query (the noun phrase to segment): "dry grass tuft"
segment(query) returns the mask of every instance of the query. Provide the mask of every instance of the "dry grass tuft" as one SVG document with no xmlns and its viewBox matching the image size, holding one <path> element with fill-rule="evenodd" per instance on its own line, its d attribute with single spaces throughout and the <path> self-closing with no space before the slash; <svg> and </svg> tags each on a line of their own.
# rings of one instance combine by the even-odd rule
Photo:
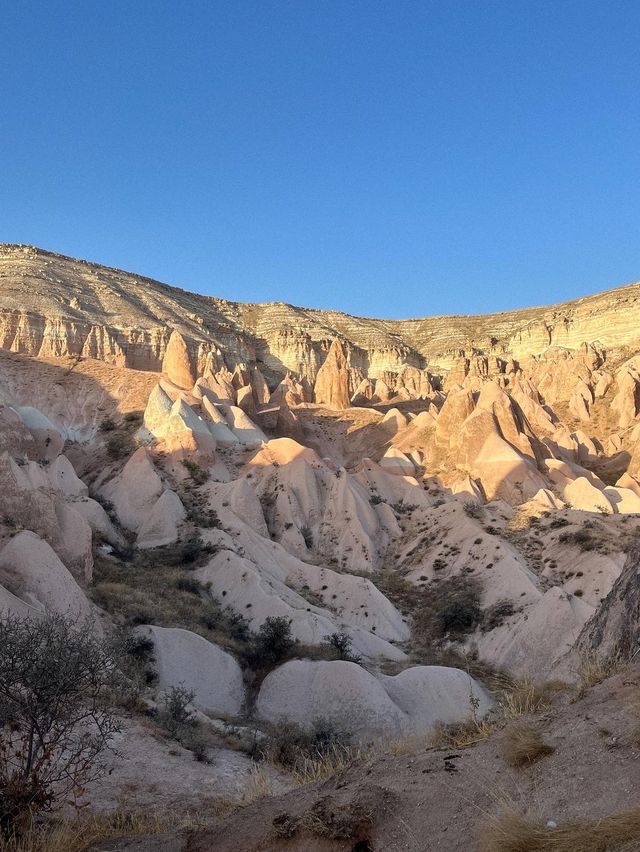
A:
<svg viewBox="0 0 640 852">
<path fill-rule="evenodd" d="M 526 677 L 518 680 L 506 679 L 499 684 L 497 691 L 497 705 L 501 716 L 507 720 L 518 718 L 523 715 L 538 712 L 550 706 L 554 694 L 566 688 L 565 684 L 559 681 L 549 681 L 541 684 L 535 683 L 531 678 Z"/>
<path fill-rule="evenodd" d="M 66 818 L 59 821 L 51 821 L 33 828 L 19 839 L 8 841 L 0 841 L 0 852 L 84 852 L 96 843 L 117 837 L 135 835 L 153 835 L 162 833 L 170 827 L 169 818 L 156 815 L 125 813 L 116 813 L 108 815 L 85 815 L 76 819 Z M 171 827 L 175 827 L 175 822 L 171 820 Z"/>
<path fill-rule="evenodd" d="M 323 755 L 303 757 L 298 763 L 293 771 L 293 777 L 298 784 L 303 785 L 326 779 L 347 768 L 353 764 L 355 760 L 365 756 L 362 748 L 358 746 L 341 747 L 333 744 Z"/>
<path fill-rule="evenodd" d="M 428 734 L 410 735 L 383 742 L 382 753 L 394 756 L 402 756 L 415 753 L 422 750 L 433 746 L 432 735 Z"/>
<path fill-rule="evenodd" d="M 250 771 L 249 776 L 243 797 L 243 804 L 249 804 L 272 794 L 270 779 L 264 769 L 258 766 L 253 766 Z"/>
<path fill-rule="evenodd" d="M 503 756 L 507 764 L 513 767 L 519 767 L 530 764 L 541 758 L 554 752 L 555 748 L 545 743 L 537 729 L 530 725 L 522 723 L 516 723 L 508 727 L 504 733 L 502 746 Z"/>
<path fill-rule="evenodd" d="M 640 847 L 640 807 L 596 820 L 576 820 L 550 828 L 513 812 L 491 820 L 482 831 L 480 846 L 481 852 L 636 852 Z"/>
<path fill-rule="evenodd" d="M 429 739 L 429 744 L 436 747 L 453 749 L 457 750 L 467 748 L 484 740 L 492 734 L 495 729 L 495 724 L 486 720 L 478 720 L 474 719 L 460 724 L 441 724 L 437 725 Z"/>
<path fill-rule="evenodd" d="M 586 654 L 582 657 L 577 670 L 580 680 L 579 696 L 584 695 L 585 691 L 619 672 L 624 665 L 624 661 L 619 654 L 612 657 L 606 658 L 599 657 L 595 653 L 591 652 Z"/>
</svg>

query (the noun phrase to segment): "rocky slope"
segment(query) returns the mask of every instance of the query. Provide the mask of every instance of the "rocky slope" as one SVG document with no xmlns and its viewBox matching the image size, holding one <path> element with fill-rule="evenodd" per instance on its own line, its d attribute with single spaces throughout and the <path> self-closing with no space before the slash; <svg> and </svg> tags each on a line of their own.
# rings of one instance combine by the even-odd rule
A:
<svg viewBox="0 0 640 852">
<path fill-rule="evenodd" d="M 367 320 L 280 305 L 245 305 L 190 294 L 144 278 L 25 247 L 5 246 L 0 253 L 0 612 L 38 619 L 49 611 L 93 620 L 101 632 L 123 627 L 149 652 L 141 700 L 146 715 L 128 716 L 120 750 L 129 756 L 91 796 L 95 807 L 112 808 L 133 784 L 146 805 L 157 795 L 163 807 L 189 799 L 189 777 L 200 804 L 204 787 L 235 803 L 247 798 L 257 766 L 271 790 L 287 790 L 297 781 L 272 755 L 284 724 L 312 738 L 320 721 L 354 748 L 431 736 L 443 725 L 477 725 L 500 706 L 499 678 L 579 682 L 585 658 L 632 659 L 639 634 L 635 551 L 640 534 L 640 345 L 635 341 L 637 285 L 559 306 L 491 316 L 398 321 Z M 165 743 L 155 723 L 168 691 L 179 686 L 190 691 L 211 763 L 192 769 L 189 749 Z M 284 650 L 273 650 L 273 621 L 289 634 Z M 164 752 L 170 754 L 170 771 L 162 772 Z"/>
<path fill-rule="evenodd" d="M 232 370 L 235 362 L 257 360 L 276 372 L 293 371 L 313 381 L 332 340 L 339 339 L 348 347 L 351 365 L 370 379 L 401 371 L 404 366 L 449 368 L 461 353 L 518 358 L 543 353 L 550 345 L 577 349 L 584 343 L 596 343 L 605 348 L 628 346 L 637 341 L 640 312 L 640 283 L 558 305 L 483 316 L 451 316 L 404 320 L 380 320 L 355 317 L 336 312 L 299 308 L 282 303 L 248 304 L 201 296 L 136 275 L 27 246 L 1 245 L 0 250 L 0 347 L 35 356 L 83 355 L 139 369 L 160 370 L 172 328 L 181 332 L 199 365 L 210 350 L 222 349 Z"/>
</svg>

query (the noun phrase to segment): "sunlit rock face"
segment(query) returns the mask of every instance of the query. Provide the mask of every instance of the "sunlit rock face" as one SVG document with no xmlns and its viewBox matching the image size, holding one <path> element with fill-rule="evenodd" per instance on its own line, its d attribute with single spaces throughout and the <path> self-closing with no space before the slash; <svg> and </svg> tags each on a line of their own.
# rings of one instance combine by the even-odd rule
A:
<svg viewBox="0 0 640 852">
<path fill-rule="evenodd" d="M 252 305 L 199 296 L 141 277 L 21 246 L 4 246 L 0 259 L 0 609 L 35 617 L 49 609 L 111 620 L 110 595 L 139 603 L 140 595 L 120 588 L 131 568 L 158 564 L 158 577 L 195 596 L 180 612 L 198 612 L 195 625 L 219 625 L 219 605 L 253 634 L 278 615 L 288 622 L 293 638 L 316 659 L 301 666 L 285 663 L 256 699 L 264 722 L 280 711 L 277 696 L 282 687 L 310 697 L 313 713 L 327 710 L 315 686 L 331 696 L 353 681 L 342 715 L 363 719 L 363 733 L 377 728 L 362 706 L 379 707 L 385 733 L 429 730 L 433 711 L 463 721 L 468 710 L 468 682 L 454 665 L 435 673 L 413 663 L 427 647 L 442 646 L 530 676 L 567 676 L 566 660 L 619 580 L 640 516 L 640 347 L 633 324 L 639 319 L 637 285 L 564 305 L 488 316 L 385 321 L 277 304 Z M 143 619 L 166 663 L 165 684 L 173 683 L 194 648 L 194 684 L 210 659 L 220 666 L 229 689 L 217 703 L 213 680 L 199 703 L 206 710 L 244 712 L 234 641 L 219 631 L 211 642 L 163 610 L 156 625 Z M 463 636 L 420 637 L 419 604 L 456 585 L 475 589 L 478 617 Z M 331 636 L 343 637 L 364 668 L 326 648 Z M 100 580 L 106 562 L 118 566 L 118 582 Z M 381 671 L 393 663 L 407 672 L 389 677 Z"/>
</svg>

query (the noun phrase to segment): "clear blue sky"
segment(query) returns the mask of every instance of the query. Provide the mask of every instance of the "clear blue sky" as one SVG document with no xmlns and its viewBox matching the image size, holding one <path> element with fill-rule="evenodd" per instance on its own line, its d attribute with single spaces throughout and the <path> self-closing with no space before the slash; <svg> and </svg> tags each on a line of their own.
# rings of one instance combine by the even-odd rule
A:
<svg viewBox="0 0 640 852">
<path fill-rule="evenodd" d="M 393 317 L 498 310 L 565 299 L 640 279 L 640 2 L 615 0 L 291 0 L 235 0 L 196 2 L 20 0 L 3 4 L 0 29 L 0 241 L 23 242 L 129 269 L 193 290 L 246 301 L 278 300 L 363 314 Z"/>
</svg>

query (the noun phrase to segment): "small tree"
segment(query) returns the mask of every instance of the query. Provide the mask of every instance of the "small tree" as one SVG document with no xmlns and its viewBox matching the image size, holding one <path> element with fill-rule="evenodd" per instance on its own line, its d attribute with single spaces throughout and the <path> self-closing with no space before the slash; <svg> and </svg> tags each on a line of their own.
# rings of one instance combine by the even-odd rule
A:
<svg viewBox="0 0 640 852">
<path fill-rule="evenodd" d="M 352 647 L 352 641 L 349 635 L 344 632 L 335 632 L 324 637 L 325 641 L 335 652 L 338 659 L 359 664 L 363 661 L 361 656 L 353 652 Z"/>
<path fill-rule="evenodd" d="M 255 666 L 264 667 L 275 666 L 286 658 L 295 643 L 292 636 L 290 623 L 288 619 L 282 616 L 270 616 L 265 619 L 258 632 L 249 653 L 249 663 Z"/>
<path fill-rule="evenodd" d="M 37 621 L 9 616 L 0 620 L 0 828 L 5 837 L 18 834 L 28 826 L 34 812 L 58 808 L 71 797 L 75 799 L 82 794 L 85 783 L 101 776 L 105 768 L 99 756 L 109 748 L 113 734 L 119 730 L 112 709 L 113 696 L 122 678 L 117 662 L 124 650 L 98 638 L 90 622 L 76 622 L 59 615 L 47 615 Z"/>
</svg>

